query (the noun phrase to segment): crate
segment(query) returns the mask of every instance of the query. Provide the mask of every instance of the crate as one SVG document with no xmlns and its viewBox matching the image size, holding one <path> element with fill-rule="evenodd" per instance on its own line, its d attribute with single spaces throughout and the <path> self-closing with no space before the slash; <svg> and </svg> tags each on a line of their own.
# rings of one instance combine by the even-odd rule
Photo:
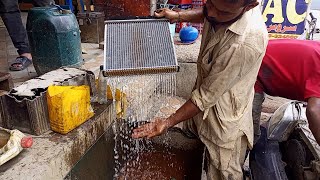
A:
<svg viewBox="0 0 320 180">
<path fill-rule="evenodd" d="M 202 34 L 203 28 L 203 23 L 193 23 L 189 24 L 193 27 L 195 27 L 199 32 L 199 34 Z"/>
<path fill-rule="evenodd" d="M 177 22 L 176 25 L 176 33 L 179 33 L 181 29 L 182 28 L 188 25 L 190 23 L 186 22 Z M 180 4 L 178 10 L 179 11 L 185 11 L 191 9 L 192 9 L 192 4 Z"/>
<path fill-rule="evenodd" d="M 202 8 L 206 1 L 207 0 L 192 0 L 192 4 L 193 8 Z"/>
<path fill-rule="evenodd" d="M 198 0 L 184 1 L 180 1 L 176 0 L 176 1 L 173 0 L 168 2 L 174 3 L 178 3 L 180 5 L 178 6 L 183 12 L 183 10 L 187 10 L 193 8 L 202 8 L 206 1 L 207 0 Z M 190 24 L 191 25 L 197 29 L 198 29 L 199 33 L 202 33 L 203 25 L 202 23 L 193 23 L 183 22 L 180 22 L 176 23 L 176 33 L 179 33 L 181 29 L 182 28 Z"/>
<path fill-rule="evenodd" d="M 192 0 L 192 4 L 193 8 L 202 8 L 206 1 L 207 0 Z M 196 28 L 199 32 L 199 34 L 202 34 L 203 28 L 203 23 L 191 23 L 192 26 Z"/>
<path fill-rule="evenodd" d="M 192 4 L 192 0 L 168 0 L 168 3 L 171 4 L 177 4 L 175 5 L 184 4 Z"/>
<path fill-rule="evenodd" d="M 102 12 L 90 12 L 88 13 L 79 13 L 77 14 L 77 18 L 79 26 L 81 32 L 80 34 L 82 43 L 96 43 L 98 44 L 104 40 L 104 13 Z"/>
<path fill-rule="evenodd" d="M 179 9 L 188 10 L 188 9 L 192 9 L 192 4 L 179 4 L 178 7 Z"/>
<path fill-rule="evenodd" d="M 186 22 L 180 22 L 176 23 L 176 33 L 179 33 L 182 28 L 188 25 L 188 23 Z"/>
</svg>

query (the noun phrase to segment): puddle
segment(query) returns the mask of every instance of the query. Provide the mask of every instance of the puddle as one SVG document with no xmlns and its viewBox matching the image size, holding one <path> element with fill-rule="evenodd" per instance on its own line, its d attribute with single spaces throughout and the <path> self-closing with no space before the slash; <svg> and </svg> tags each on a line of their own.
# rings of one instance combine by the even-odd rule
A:
<svg viewBox="0 0 320 180">
<path fill-rule="evenodd" d="M 132 160 L 125 163 L 126 164 L 120 171 L 124 175 L 120 175 L 116 180 L 134 179 L 147 180 L 161 179 L 166 180 L 182 180 L 187 178 L 187 174 L 186 170 L 187 168 L 185 163 L 183 154 L 169 154 L 162 152 L 147 152 L 138 154 L 135 160 Z"/>
</svg>

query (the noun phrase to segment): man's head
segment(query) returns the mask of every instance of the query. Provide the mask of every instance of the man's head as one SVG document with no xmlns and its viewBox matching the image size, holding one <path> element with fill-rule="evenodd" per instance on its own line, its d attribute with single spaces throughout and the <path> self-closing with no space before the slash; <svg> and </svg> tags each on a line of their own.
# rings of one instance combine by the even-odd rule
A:
<svg viewBox="0 0 320 180">
<path fill-rule="evenodd" d="M 230 24 L 234 22 L 240 18 L 245 12 L 250 10 L 255 7 L 259 4 L 256 0 L 207 0 L 206 4 L 204 7 L 204 15 L 209 22 L 214 25 L 225 24 Z"/>
</svg>

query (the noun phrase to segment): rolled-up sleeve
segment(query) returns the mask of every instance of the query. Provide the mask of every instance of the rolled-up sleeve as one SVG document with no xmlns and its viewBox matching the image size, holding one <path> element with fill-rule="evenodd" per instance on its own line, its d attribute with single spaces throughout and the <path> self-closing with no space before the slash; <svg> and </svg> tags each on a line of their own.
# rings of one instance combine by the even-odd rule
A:
<svg viewBox="0 0 320 180">
<path fill-rule="evenodd" d="M 213 65 L 207 77 L 204 78 L 201 85 L 192 92 L 191 100 L 197 105 L 200 110 L 205 112 L 204 118 L 206 118 L 206 110 L 214 106 L 222 95 L 232 87 L 244 74 L 248 73 L 255 63 L 259 63 L 259 57 L 262 53 L 257 52 L 255 49 L 245 44 L 233 44 L 228 47 L 225 47 L 222 52 L 219 53 L 218 57 L 212 60 Z"/>
</svg>

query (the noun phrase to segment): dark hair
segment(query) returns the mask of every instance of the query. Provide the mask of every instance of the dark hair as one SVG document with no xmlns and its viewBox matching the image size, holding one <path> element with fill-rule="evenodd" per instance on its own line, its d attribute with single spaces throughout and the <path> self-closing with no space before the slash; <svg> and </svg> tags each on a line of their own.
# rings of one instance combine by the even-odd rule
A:
<svg viewBox="0 0 320 180">
<path fill-rule="evenodd" d="M 243 0 L 244 2 L 244 6 L 245 6 L 253 2 L 256 2 L 256 0 Z M 240 0 L 227 0 L 227 2 L 232 3 L 240 3 L 238 2 L 242 0 Z"/>
</svg>

